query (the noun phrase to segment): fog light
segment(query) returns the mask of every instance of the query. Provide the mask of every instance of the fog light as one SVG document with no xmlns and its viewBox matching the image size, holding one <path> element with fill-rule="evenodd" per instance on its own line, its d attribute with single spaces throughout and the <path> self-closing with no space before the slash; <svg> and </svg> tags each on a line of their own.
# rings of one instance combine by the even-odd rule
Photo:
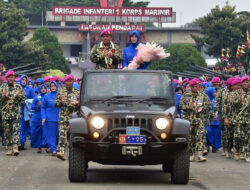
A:
<svg viewBox="0 0 250 190">
<path fill-rule="evenodd" d="M 167 134 L 165 133 L 161 133 L 161 137 L 162 139 L 166 139 L 167 138 Z"/>
<path fill-rule="evenodd" d="M 100 134 L 98 132 L 94 132 L 93 135 L 94 138 L 97 139 L 99 138 Z"/>
</svg>

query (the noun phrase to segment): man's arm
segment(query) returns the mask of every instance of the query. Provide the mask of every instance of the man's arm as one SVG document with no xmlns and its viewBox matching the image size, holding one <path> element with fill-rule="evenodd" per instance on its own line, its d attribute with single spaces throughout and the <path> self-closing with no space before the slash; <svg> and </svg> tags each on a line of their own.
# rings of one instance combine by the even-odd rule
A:
<svg viewBox="0 0 250 190">
<path fill-rule="evenodd" d="M 122 52 L 120 48 L 116 45 L 115 44 L 115 48 L 116 50 L 112 57 L 114 63 L 115 62 L 117 64 L 121 63 L 123 58 Z"/>
<path fill-rule="evenodd" d="M 97 63 L 100 62 L 101 58 L 101 56 L 97 51 L 97 45 L 95 45 L 92 49 L 90 53 L 90 58 L 93 63 Z"/>
</svg>

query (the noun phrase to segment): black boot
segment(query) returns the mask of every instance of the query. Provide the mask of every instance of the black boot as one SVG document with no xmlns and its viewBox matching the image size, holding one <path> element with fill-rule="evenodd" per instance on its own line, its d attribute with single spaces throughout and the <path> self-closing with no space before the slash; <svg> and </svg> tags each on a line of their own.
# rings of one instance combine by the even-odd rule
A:
<svg viewBox="0 0 250 190">
<path fill-rule="evenodd" d="M 25 145 L 20 145 L 22 146 L 18 146 L 18 150 L 21 151 L 25 150 L 27 149 L 23 146 Z"/>
</svg>

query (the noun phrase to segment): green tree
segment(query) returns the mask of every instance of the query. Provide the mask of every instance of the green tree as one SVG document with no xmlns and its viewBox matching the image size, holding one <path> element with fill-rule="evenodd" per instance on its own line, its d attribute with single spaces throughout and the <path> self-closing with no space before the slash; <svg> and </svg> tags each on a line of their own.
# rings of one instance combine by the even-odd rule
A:
<svg viewBox="0 0 250 190">
<path fill-rule="evenodd" d="M 235 7 L 230 6 L 228 3 L 222 8 L 218 6 L 212 9 L 210 13 L 203 17 L 198 19 L 198 22 L 201 28 L 201 32 L 202 36 L 195 35 L 191 35 L 196 42 L 199 47 L 205 45 L 207 51 L 206 53 L 211 56 L 211 55 L 219 59 L 221 55 L 221 48 L 230 48 L 231 55 L 231 59 L 235 58 L 236 51 L 238 44 L 245 43 L 246 39 L 244 35 L 242 35 L 246 33 L 247 23 L 250 24 L 249 12 L 244 12 L 239 14 L 235 11 Z"/>
<path fill-rule="evenodd" d="M 184 24 L 184 27 L 189 28 L 199 28 L 200 26 L 199 25 L 199 21 L 200 20 L 196 19 L 192 22 Z"/>
<path fill-rule="evenodd" d="M 160 70 L 169 70 L 173 72 L 178 72 L 184 71 L 190 69 L 189 65 L 197 65 L 205 67 L 207 67 L 205 60 L 202 56 L 201 54 L 196 48 L 189 44 L 172 44 L 168 49 L 169 54 L 170 52 L 170 57 L 167 58 L 153 63 L 149 66 L 149 69 Z"/>
<path fill-rule="evenodd" d="M 34 25 L 40 25 L 42 22 L 42 16 L 43 14 L 43 19 L 45 22 L 46 11 L 48 11 L 52 10 L 52 6 L 60 5 L 63 6 L 95 6 L 99 7 L 100 5 L 100 0 L 9 0 L 9 2 L 14 2 L 18 8 L 23 9 L 25 14 L 25 17 L 29 19 L 30 23 Z M 136 7 L 145 7 L 150 3 L 141 1 L 139 2 L 134 2 L 131 0 L 124 0 L 124 1 L 123 5 L 127 7 L 135 6 Z"/>
<path fill-rule="evenodd" d="M 64 78 L 65 77 L 65 73 L 64 73 L 60 70 L 55 69 L 54 69 L 47 70 L 48 73 L 42 75 L 42 77 L 49 76 L 57 76 L 61 78 Z"/>
<path fill-rule="evenodd" d="M 28 20 L 24 18 L 24 14 L 23 10 L 17 9 L 14 4 L 10 4 L 6 7 L 3 3 L 0 3 L 0 62 L 4 63 L 5 67 L 8 69 L 20 65 L 33 62 L 37 63 L 37 65 L 41 65 L 45 63 L 47 58 L 42 49 L 37 43 L 33 42 L 23 42 L 24 38 L 28 34 L 27 28 L 28 24 Z"/>
<path fill-rule="evenodd" d="M 65 73 L 69 73 L 70 71 L 67 63 L 63 55 L 63 52 L 61 47 L 56 36 L 51 34 L 48 28 L 44 27 L 40 27 L 42 28 L 39 28 L 34 32 L 33 37 L 31 40 L 36 42 L 43 47 L 44 51 L 48 56 L 48 61 L 49 63 L 45 65 L 45 68 L 46 70 L 51 69 L 58 69 Z"/>
</svg>

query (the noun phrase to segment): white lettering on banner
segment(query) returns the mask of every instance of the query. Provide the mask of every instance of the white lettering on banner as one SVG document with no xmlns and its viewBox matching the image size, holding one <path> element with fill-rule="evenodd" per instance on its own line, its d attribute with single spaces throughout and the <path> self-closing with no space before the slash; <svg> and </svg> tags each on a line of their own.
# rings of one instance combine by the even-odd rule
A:
<svg viewBox="0 0 250 190">
<path fill-rule="evenodd" d="M 55 8 L 55 13 L 58 14 L 66 14 L 77 15 L 81 15 L 81 9 L 79 8 Z"/>
<path fill-rule="evenodd" d="M 141 15 L 142 15 L 142 10 L 140 9 L 122 9 L 122 15 L 126 16 L 127 15 L 131 15 L 133 16 L 138 15 L 136 16 Z"/>
<path fill-rule="evenodd" d="M 157 9 L 159 10 L 155 9 L 154 10 L 152 9 L 145 9 L 145 15 L 148 16 L 167 16 L 171 15 L 170 10 L 165 10 Z"/>
<path fill-rule="evenodd" d="M 118 8 L 113 8 L 87 7 L 77 7 L 57 6 L 59 7 L 54 6 L 52 12 L 54 16 L 82 16 L 130 16 L 139 17 L 143 16 L 150 17 L 170 17 L 173 15 L 172 10 L 172 8 L 153 8 L 145 7 L 147 8 L 138 7 L 128 8 L 130 7 Z"/>
<path fill-rule="evenodd" d="M 94 9 L 86 8 L 83 10 L 84 14 L 89 15 L 111 15 L 115 14 L 114 9 L 98 9 L 92 8 Z"/>
<path fill-rule="evenodd" d="M 100 31 L 106 29 L 111 29 L 115 31 L 128 31 L 137 30 L 142 32 L 145 31 L 145 26 L 143 25 L 100 25 L 96 24 L 98 25 L 81 24 L 80 25 L 79 30 L 82 31 Z"/>
</svg>

